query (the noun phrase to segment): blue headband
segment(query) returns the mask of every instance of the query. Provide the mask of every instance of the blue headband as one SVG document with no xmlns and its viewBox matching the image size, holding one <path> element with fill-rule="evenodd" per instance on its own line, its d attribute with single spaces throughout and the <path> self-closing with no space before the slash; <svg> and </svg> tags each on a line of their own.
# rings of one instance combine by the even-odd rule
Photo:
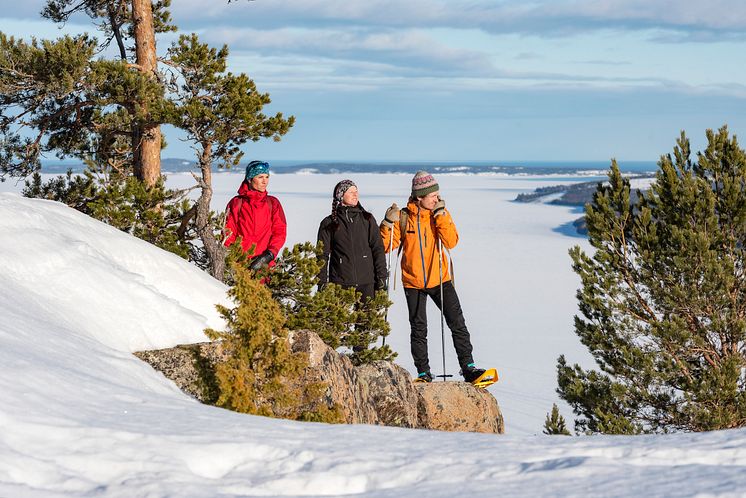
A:
<svg viewBox="0 0 746 498">
<path fill-rule="evenodd" d="M 245 181 L 249 181 L 256 176 L 261 174 L 265 174 L 269 175 L 269 165 L 267 162 L 255 160 L 250 162 L 246 169 Z"/>
</svg>

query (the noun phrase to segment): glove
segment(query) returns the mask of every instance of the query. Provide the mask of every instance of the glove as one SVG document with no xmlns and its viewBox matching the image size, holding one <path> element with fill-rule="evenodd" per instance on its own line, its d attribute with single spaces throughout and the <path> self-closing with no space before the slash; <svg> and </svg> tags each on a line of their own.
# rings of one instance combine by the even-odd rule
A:
<svg viewBox="0 0 746 498">
<path fill-rule="evenodd" d="M 257 271 L 268 266 L 268 264 L 275 258 L 271 251 L 266 250 L 258 256 L 252 259 L 249 268 L 254 271 Z"/>
<path fill-rule="evenodd" d="M 384 219 L 382 223 L 391 228 L 395 222 L 399 219 L 400 214 L 400 210 L 396 203 L 393 203 L 386 211 Z"/>
<path fill-rule="evenodd" d="M 433 208 L 433 216 L 437 216 L 441 215 L 445 213 L 445 202 L 443 199 L 439 199 L 438 201 Z"/>
<path fill-rule="evenodd" d="M 382 290 L 388 292 L 388 287 L 387 282 L 385 278 L 379 278 L 374 286 L 374 290 L 377 291 Z"/>
</svg>

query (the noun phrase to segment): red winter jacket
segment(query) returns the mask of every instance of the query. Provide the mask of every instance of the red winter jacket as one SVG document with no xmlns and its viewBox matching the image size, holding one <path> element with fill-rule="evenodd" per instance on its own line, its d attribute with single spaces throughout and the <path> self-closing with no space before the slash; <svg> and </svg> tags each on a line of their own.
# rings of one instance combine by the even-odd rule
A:
<svg viewBox="0 0 746 498">
<path fill-rule="evenodd" d="M 256 243 L 252 256 L 257 256 L 269 249 L 276 258 L 286 239 L 286 218 L 279 200 L 275 197 L 267 195 L 267 191 L 261 192 L 250 189 L 248 183 L 244 181 L 238 191 L 238 195 L 232 198 L 227 205 L 226 234 L 225 246 L 230 246 L 238 236 L 242 236 L 242 250 L 247 251 Z M 269 264 L 274 267 L 274 260 Z"/>
</svg>

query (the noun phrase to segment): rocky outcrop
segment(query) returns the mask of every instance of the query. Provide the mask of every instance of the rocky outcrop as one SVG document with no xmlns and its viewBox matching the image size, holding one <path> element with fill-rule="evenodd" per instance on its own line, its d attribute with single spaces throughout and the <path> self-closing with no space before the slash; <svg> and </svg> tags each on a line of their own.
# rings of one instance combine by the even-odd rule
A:
<svg viewBox="0 0 746 498">
<path fill-rule="evenodd" d="M 377 361 L 356 368 L 362 387 L 367 391 L 369 403 L 373 406 L 378 418 L 377 423 L 384 425 L 410 428 L 419 427 L 418 396 L 410 375 L 405 369 L 391 362 L 385 361 Z"/>
<path fill-rule="evenodd" d="M 466 382 L 436 382 L 428 384 L 420 383 L 414 384 L 418 394 L 418 427 L 446 431 L 460 431 L 504 434 L 504 421 L 495 398 L 483 389 L 479 389 Z"/>
<path fill-rule="evenodd" d="M 361 423 L 374 424 L 378 423 L 379 418 L 368 398 L 368 393 L 360 379 L 356 370 L 349 358 L 336 352 L 325 344 L 317 334 L 309 331 L 297 331 L 289 333 L 289 338 L 293 352 L 302 352 L 308 354 L 309 366 L 300 382 L 304 384 L 318 382 L 324 382 L 328 386 L 324 396 L 328 406 L 333 406 L 335 402 L 342 408 L 346 423 Z"/>
<path fill-rule="evenodd" d="M 346 423 L 360 423 L 450 431 L 504 433 L 503 418 L 496 400 L 489 392 L 464 382 L 413 383 L 408 372 L 394 363 L 382 361 L 355 367 L 348 358 L 328 347 L 313 331 L 294 331 L 289 336 L 293 352 L 306 352 L 310 364 L 298 382 L 302 384 L 324 382 L 327 387 L 323 398 L 328 407 L 338 405 L 342 410 Z M 212 373 L 214 365 L 226 357 L 219 342 L 178 346 L 174 348 L 134 353 L 177 384 L 184 391 L 205 403 L 214 404 L 217 399 L 217 387 Z"/>
<path fill-rule="evenodd" d="M 135 352 L 135 356 L 148 363 L 171 380 L 183 391 L 194 397 L 202 403 L 213 404 L 217 401 L 218 394 L 216 381 L 214 377 L 214 365 L 218 362 L 227 359 L 227 355 L 224 351 L 220 342 L 203 343 L 184 345 L 166 349 Z"/>
</svg>

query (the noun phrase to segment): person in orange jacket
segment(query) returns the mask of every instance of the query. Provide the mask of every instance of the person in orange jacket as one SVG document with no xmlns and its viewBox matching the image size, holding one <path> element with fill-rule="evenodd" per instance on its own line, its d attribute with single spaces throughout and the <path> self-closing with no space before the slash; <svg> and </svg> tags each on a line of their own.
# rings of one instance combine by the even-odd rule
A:
<svg viewBox="0 0 746 498">
<path fill-rule="evenodd" d="M 450 250 L 458 244 L 459 236 L 452 218 L 439 194 L 439 186 L 434 177 L 425 171 L 418 171 L 413 178 L 411 195 L 403 214 L 395 203 L 388 209 L 380 226 L 380 232 L 386 252 L 399 248 L 402 254 L 401 267 L 402 279 L 409 312 L 411 351 L 418 374 L 417 381 L 432 382 L 428 356 L 426 303 L 429 296 L 442 311 L 451 333 L 463 377 L 468 382 L 473 382 L 486 371 L 475 367 L 472 352 L 473 348 L 458 297 L 448 267 L 448 261 L 440 245 Z M 405 234 L 401 229 L 405 223 Z"/>
</svg>

